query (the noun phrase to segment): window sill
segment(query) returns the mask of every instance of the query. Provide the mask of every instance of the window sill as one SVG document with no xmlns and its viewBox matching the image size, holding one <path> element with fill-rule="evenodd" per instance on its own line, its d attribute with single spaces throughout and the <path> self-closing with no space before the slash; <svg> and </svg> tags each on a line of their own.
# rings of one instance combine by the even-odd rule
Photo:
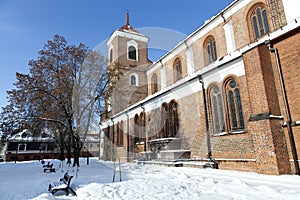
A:
<svg viewBox="0 0 300 200">
<path fill-rule="evenodd" d="M 127 58 L 127 60 L 137 62 L 139 61 L 137 59 L 133 59 Z"/>
<path fill-rule="evenodd" d="M 213 136 L 219 136 L 228 135 L 228 133 L 226 132 L 220 132 L 222 133 L 217 133 L 211 135 Z"/>
<path fill-rule="evenodd" d="M 247 132 L 244 130 L 233 130 L 235 131 L 231 131 L 228 133 L 229 132 L 224 132 L 212 134 L 212 136 L 218 137 L 219 136 L 233 135 L 238 134 L 242 134 Z"/>
<path fill-rule="evenodd" d="M 246 131 L 244 130 L 233 130 L 235 131 L 230 131 L 230 134 L 239 134 L 246 133 Z"/>
</svg>

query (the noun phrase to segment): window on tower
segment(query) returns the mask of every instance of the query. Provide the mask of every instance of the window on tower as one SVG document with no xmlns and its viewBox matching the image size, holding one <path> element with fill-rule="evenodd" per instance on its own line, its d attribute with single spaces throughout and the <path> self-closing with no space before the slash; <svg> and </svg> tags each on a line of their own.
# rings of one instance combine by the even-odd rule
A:
<svg viewBox="0 0 300 200">
<path fill-rule="evenodd" d="M 137 86 L 138 84 L 138 78 L 137 74 L 134 73 L 130 75 L 129 85 L 130 84 L 132 86 Z"/>
<path fill-rule="evenodd" d="M 129 46 L 128 49 L 128 59 L 135 60 L 136 60 L 136 56 L 137 58 L 136 53 L 136 48 L 133 46 Z"/>
</svg>

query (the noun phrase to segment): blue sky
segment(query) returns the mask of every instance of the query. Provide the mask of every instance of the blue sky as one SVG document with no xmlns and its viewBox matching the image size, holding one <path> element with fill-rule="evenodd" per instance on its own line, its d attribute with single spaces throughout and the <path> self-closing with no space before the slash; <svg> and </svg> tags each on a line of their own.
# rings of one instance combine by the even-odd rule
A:
<svg viewBox="0 0 300 200">
<path fill-rule="evenodd" d="M 15 73 L 18 72 L 24 73 L 28 72 L 28 61 L 37 58 L 39 52 L 43 47 L 47 40 L 51 40 L 55 34 L 59 34 L 65 37 L 69 44 L 79 44 L 81 41 L 92 49 L 109 38 L 112 32 L 125 24 L 126 9 L 130 14 L 130 24 L 136 28 L 140 28 L 141 32 L 147 35 L 147 30 L 154 31 L 145 27 L 156 27 L 162 30 L 171 30 L 182 36 L 190 34 L 203 24 L 205 20 L 209 19 L 230 4 L 234 0 L 187 0 L 183 1 L 161 0 L 142 1 L 140 0 L 108 0 L 104 1 L 96 0 L 7 0 L 0 0 L 0 107 L 6 106 L 6 91 L 12 89 L 15 81 Z M 156 60 L 158 55 L 154 53 L 149 55 L 152 61 Z M 172 47 L 172 41 L 176 45 L 178 41 L 169 39 Z M 163 39 L 167 41 L 168 37 Z"/>
</svg>

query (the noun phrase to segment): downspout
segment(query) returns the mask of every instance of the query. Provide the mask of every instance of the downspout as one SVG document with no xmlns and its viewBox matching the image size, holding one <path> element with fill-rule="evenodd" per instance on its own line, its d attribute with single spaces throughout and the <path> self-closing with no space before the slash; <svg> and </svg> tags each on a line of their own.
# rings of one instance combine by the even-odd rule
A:
<svg viewBox="0 0 300 200">
<path fill-rule="evenodd" d="M 283 99 L 286 112 L 287 120 L 286 122 L 287 126 L 288 134 L 290 142 L 294 164 L 296 175 L 300 175 L 299 171 L 299 167 L 297 151 L 295 143 L 293 131 L 291 125 L 292 121 L 291 116 L 286 90 L 283 76 L 282 71 L 278 50 L 277 48 L 273 48 L 272 43 L 271 45 L 270 40 L 266 40 L 265 43 L 270 52 L 275 54 L 276 64 L 279 76 L 281 90 L 282 92 Z"/>
<path fill-rule="evenodd" d="M 141 108 L 143 109 L 143 121 L 142 130 L 144 138 L 144 151 L 146 155 L 146 137 L 145 128 L 146 120 L 145 122 L 146 118 L 145 108 L 143 104 L 141 104 Z"/>
<path fill-rule="evenodd" d="M 130 151 L 129 153 L 130 149 L 129 142 L 130 142 L 129 131 L 129 123 L 130 125 L 129 120 L 129 115 L 126 111 L 127 121 L 127 162 L 130 162 L 130 157 L 129 159 L 130 155 Z"/>
<path fill-rule="evenodd" d="M 198 79 L 202 87 L 203 102 L 204 110 L 205 123 L 206 129 L 207 147 L 207 152 L 208 150 L 207 156 L 210 161 L 213 162 L 213 168 L 218 169 L 218 164 L 212 157 L 211 143 L 209 129 L 209 124 L 207 108 L 207 104 L 206 95 L 205 91 L 204 82 L 201 75 L 198 75 Z"/>
<path fill-rule="evenodd" d="M 207 156 L 210 160 L 214 160 L 212 159 L 211 144 L 209 130 L 209 126 L 207 110 L 207 104 L 205 90 L 204 83 L 201 75 L 198 75 L 198 79 L 202 87 L 203 104 L 204 108 L 204 112 L 205 122 L 206 130 L 207 146 L 207 152 L 208 150 Z"/>
</svg>

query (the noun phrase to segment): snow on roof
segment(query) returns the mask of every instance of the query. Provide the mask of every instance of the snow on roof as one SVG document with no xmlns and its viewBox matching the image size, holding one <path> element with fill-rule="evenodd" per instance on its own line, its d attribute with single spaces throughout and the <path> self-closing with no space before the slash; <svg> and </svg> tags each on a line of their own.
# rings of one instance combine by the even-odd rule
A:
<svg viewBox="0 0 300 200">
<path fill-rule="evenodd" d="M 32 132 L 28 129 L 25 129 L 20 132 L 8 138 L 8 140 L 38 140 L 36 139 L 43 140 L 48 140 L 53 138 L 49 136 L 47 137 L 43 137 L 43 139 L 40 135 L 40 137 L 33 137 L 33 136 Z"/>
</svg>

